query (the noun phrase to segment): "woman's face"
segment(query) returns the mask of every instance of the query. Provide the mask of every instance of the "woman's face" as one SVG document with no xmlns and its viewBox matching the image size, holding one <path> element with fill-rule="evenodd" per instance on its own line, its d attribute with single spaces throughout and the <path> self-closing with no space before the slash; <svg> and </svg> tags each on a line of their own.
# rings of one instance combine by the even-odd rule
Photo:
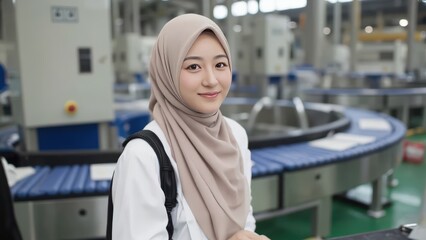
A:
<svg viewBox="0 0 426 240">
<path fill-rule="evenodd" d="M 223 48 L 214 34 L 206 32 L 200 35 L 188 52 L 183 62 L 180 74 L 179 85 L 181 96 L 186 106 L 199 113 L 213 113 L 217 112 L 228 93 L 232 78 L 228 59 Z"/>
</svg>

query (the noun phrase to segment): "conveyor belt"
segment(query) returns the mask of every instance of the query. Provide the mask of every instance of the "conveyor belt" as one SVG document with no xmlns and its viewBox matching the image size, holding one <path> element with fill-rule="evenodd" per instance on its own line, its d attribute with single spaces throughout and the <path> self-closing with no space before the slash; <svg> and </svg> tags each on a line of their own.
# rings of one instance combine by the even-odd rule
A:
<svg viewBox="0 0 426 240">
<path fill-rule="evenodd" d="M 353 123 L 349 129 L 344 132 L 349 133 L 376 137 L 376 141 L 372 143 L 364 145 L 360 145 L 348 150 L 341 152 L 337 152 L 314 147 L 310 146 L 307 142 L 267 148 L 256 149 L 252 150 L 252 158 L 256 164 L 268 165 L 273 163 L 278 165 L 273 170 L 277 172 L 284 171 L 291 171 L 336 162 L 348 160 L 378 151 L 399 141 L 404 137 L 406 128 L 401 122 L 382 114 L 376 114 L 362 110 L 352 109 L 347 109 L 345 112 L 351 119 Z M 393 126 L 392 132 L 364 130 L 360 129 L 357 123 L 360 118 L 378 118 L 385 119 Z M 252 176 L 257 176 L 254 172 Z"/>
<path fill-rule="evenodd" d="M 252 149 L 253 166 L 252 171 L 252 205 L 255 216 L 258 220 L 306 209 L 314 209 L 316 213 L 313 223 L 313 235 L 324 236 L 329 235 L 331 218 L 331 196 L 359 185 L 370 182 L 374 183 L 385 173 L 396 166 L 400 160 L 401 141 L 405 134 L 405 127 L 400 121 L 382 114 L 358 109 L 346 108 L 343 113 L 350 119 L 351 125 L 345 132 L 377 137 L 374 142 L 356 147 L 340 152 L 335 152 L 313 147 L 304 142 Z M 81 164 L 69 164 L 73 161 L 63 161 L 62 165 L 36 166 L 34 174 L 16 183 L 11 189 L 15 202 L 15 213 L 25 239 L 47 240 L 64 239 L 95 239 L 105 237 L 107 197 L 110 181 L 94 181 L 91 177 L 90 165 L 85 161 Z M 366 131 L 358 128 L 358 121 L 362 118 L 377 118 L 386 120 L 391 126 L 392 131 Z M 123 115 L 117 122 L 123 126 L 139 116 L 132 114 Z M 7 141 L 14 133 L 13 129 L 0 133 L 0 138 Z M 56 162 L 60 163 L 62 159 L 58 158 Z"/>
<path fill-rule="evenodd" d="M 90 165 L 86 164 L 82 165 L 68 165 L 52 167 L 46 166 L 37 166 L 36 171 L 33 175 L 20 181 L 13 186 L 12 191 L 15 201 L 65 198 L 85 196 L 103 195 L 108 193 L 110 181 L 95 181 L 90 178 Z"/>
<path fill-rule="evenodd" d="M 271 175 L 277 175 L 287 171 L 292 171 L 344 161 L 370 154 L 395 144 L 403 138 L 405 133 L 405 127 L 398 121 L 385 115 L 362 110 L 348 108 L 345 112 L 351 119 L 352 123 L 350 128 L 345 132 L 350 133 L 377 137 L 373 143 L 357 146 L 345 151 L 339 152 L 313 147 L 305 142 L 301 143 L 255 149 L 252 150 L 252 157 L 254 164 L 252 171 L 253 178 L 261 177 Z M 79 165 L 55 166 L 56 167 L 40 166 L 36 167 L 36 173 L 17 183 L 12 189 L 13 197 L 18 201 L 86 196 L 107 194 L 109 185 L 109 181 L 95 181 L 91 180 L 89 168 L 89 164 Z M 392 125 L 392 131 L 388 132 L 384 131 L 367 131 L 359 128 L 357 123 L 360 118 L 376 118 L 385 119 Z"/>
</svg>

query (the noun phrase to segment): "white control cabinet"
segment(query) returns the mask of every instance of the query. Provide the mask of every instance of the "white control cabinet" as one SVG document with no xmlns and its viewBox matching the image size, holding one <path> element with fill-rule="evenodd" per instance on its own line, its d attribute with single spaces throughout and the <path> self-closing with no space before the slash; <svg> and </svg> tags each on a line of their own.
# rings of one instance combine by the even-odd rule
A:
<svg viewBox="0 0 426 240">
<path fill-rule="evenodd" d="M 257 74 L 272 75 L 282 75 L 288 72 L 290 52 L 290 37 L 291 33 L 288 26 L 289 18 L 286 16 L 275 15 L 271 14 L 272 15 L 260 15 L 255 17 L 255 21 L 253 21 L 253 26 L 252 33 L 254 44 L 253 42 L 252 56 L 254 60 L 253 63 L 254 70 Z"/>
<path fill-rule="evenodd" d="M 118 82 L 129 83 L 134 83 L 134 74 L 142 74 L 146 76 L 148 75 L 149 64 L 152 48 L 156 41 L 157 37 L 149 36 L 141 36 L 135 33 L 127 33 L 117 37 L 114 42 L 114 66 Z"/>
<path fill-rule="evenodd" d="M 14 3 L 14 24 L 16 34 L 15 51 L 18 61 L 17 73 L 11 79 L 13 114 L 18 122 L 26 128 L 32 128 L 91 123 L 109 122 L 114 118 L 113 105 L 113 78 L 110 15 L 110 0 L 104 0 L 89 1 L 85 0 L 19 0 Z"/>
<path fill-rule="evenodd" d="M 404 74 L 406 65 L 407 49 L 407 45 L 399 40 L 394 42 L 367 43 L 363 43 L 359 45 L 357 50 L 356 69 L 357 72 L 369 74 L 395 74 L 397 75 Z"/>
</svg>

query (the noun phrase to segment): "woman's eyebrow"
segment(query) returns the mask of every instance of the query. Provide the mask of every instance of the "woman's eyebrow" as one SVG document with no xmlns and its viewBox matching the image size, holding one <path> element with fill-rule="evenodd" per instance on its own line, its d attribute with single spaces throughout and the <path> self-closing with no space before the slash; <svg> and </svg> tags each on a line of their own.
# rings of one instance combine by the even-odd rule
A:
<svg viewBox="0 0 426 240">
<path fill-rule="evenodd" d="M 204 58 L 197 56 L 189 56 L 183 59 L 185 60 L 182 61 L 193 60 L 201 60 Z M 215 55 L 214 59 L 223 58 L 227 58 L 227 55 L 223 54 L 221 54 L 216 56 Z"/>
<path fill-rule="evenodd" d="M 221 54 L 216 56 L 215 55 L 214 59 L 223 58 L 227 58 L 227 55 L 223 54 Z"/>
<path fill-rule="evenodd" d="M 184 57 L 184 61 L 191 60 L 201 60 L 202 58 L 198 56 L 189 56 L 185 58 Z"/>
</svg>

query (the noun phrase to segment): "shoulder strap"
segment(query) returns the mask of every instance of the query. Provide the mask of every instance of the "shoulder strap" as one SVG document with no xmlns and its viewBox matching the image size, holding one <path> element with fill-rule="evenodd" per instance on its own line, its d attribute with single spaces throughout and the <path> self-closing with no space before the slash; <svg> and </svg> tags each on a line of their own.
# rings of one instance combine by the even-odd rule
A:
<svg viewBox="0 0 426 240">
<path fill-rule="evenodd" d="M 130 135 L 122 144 L 124 148 L 132 139 L 137 139 L 137 138 L 145 140 L 154 150 L 157 156 L 159 162 L 160 170 L 160 175 L 161 187 L 165 195 L 165 205 L 168 217 L 168 224 L 166 228 L 169 235 L 169 239 L 172 239 L 173 233 L 173 223 L 171 217 L 171 213 L 172 209 L 176 206 L 177 202 L 177 190 L 175 174 L 169 158 L 164 149 L 163 145 L 160 140 L 156 134 L 149 130 L 143 130 Z M 111 196 L 112 180 L 111 182 L 110 191 L 108 203 L 108 212 L 107 235 L 107 239 L 110 240 L 112 231 L 112 203 Z M 111 204 L 111 210 L 109 209 Z"/>
<path fill-rule="evenodd" d="M 113 179 L 114 173 L 111 179 L 109 192 L 108 199 L 107 217 L 106 236 L 106 240 L 112 240 L 112 227 L 113 215 L 113 211 L 112 192 Z"/>
</svg>

